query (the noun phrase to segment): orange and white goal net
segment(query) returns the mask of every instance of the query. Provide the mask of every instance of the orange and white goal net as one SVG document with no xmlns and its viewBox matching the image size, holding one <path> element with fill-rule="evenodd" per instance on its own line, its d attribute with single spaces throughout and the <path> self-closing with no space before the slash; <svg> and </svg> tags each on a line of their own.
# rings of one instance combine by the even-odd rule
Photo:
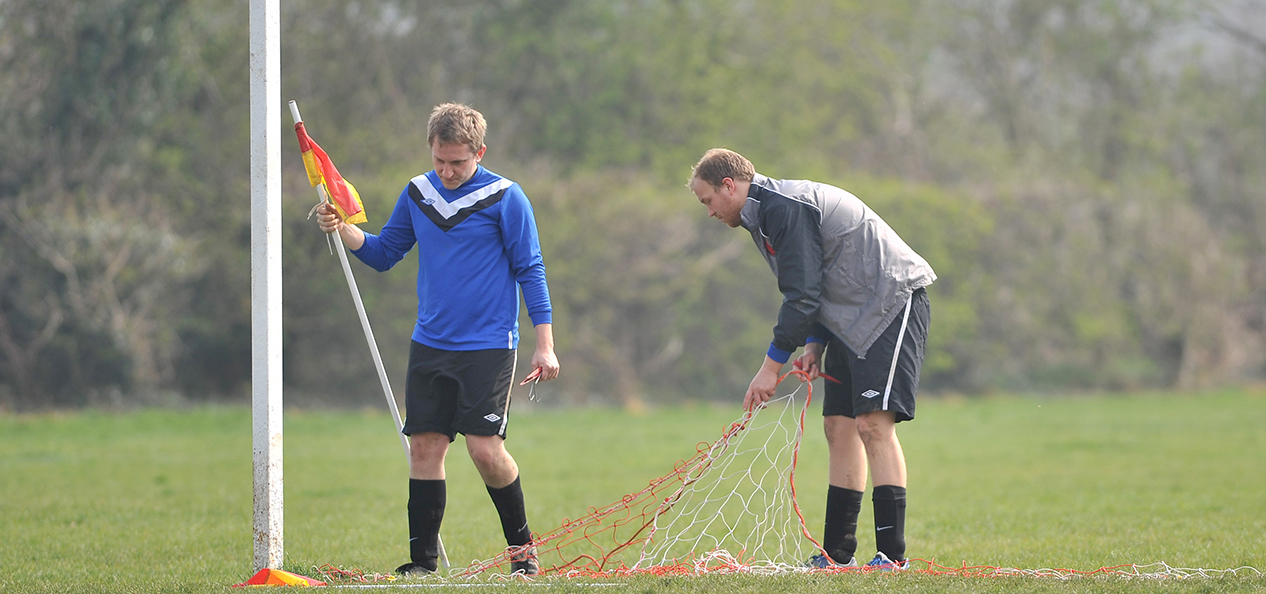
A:
<svg viewBox="0 0 1266 594">
<path fill-rule="evenodd" d="M 646 487 L 602 508 L 591 508 L 585 517 L 564 520 L 559 528 L 533 538 L 543 574 L 596 577 L 648 573 L 661 574 L 690 574 L 719 571 L 780 573 L 796 568 L 820 548 L 807 529 L 796 499 L 795 473 L 807 406 L 812 399 L 810 384 L 802 384 L 795 392 L 770 401 L 765 407 L 745 414 L 729 425 L 715 442 L 698 444 L 694 457 L 678 462 L 671 471 L 650 481 Z M 461 575 L 471 576 L 486 572 L 508 573 L 512 550 L 491 559 L 472 563 Z"/>
<path fill-rule="evenodd" d="M 542 575 L 565 578 L 614 578 L 641 575 L 696 575 L 708 573 L 776 574 L 868 572 L 870 568 L 808 568 L 803 563 L 821 548 L 806 526 L 796 495 L 796 470 L 806 413 L 812 400 L 811 384 L 801 383 L 796 390 L 732 421 L 714 443 L 699 443 L 693 456 L 677 463 L 671 471 L 650 481 L 645 487 L 605 506 L 590 508 L 584 517 L 565 520 L 551 532 L 533 535 Z M 1087 571 L 1057 568 L 1023 569 L 993 566 L 942 566 L 934 560 L 910 559 L 909 572 L 979 578 L 1021 576 L 1064 579 L 1105 576 L 1133 579 L 1177 579 L 1239 575 L 1263 576 L 1260 570 L 1248 566 L 1229 569 L 1196 569 L 1173 567 L 1162 562 L 1143 565 L 1127 564 Z M 449 579 L 468 579 L 480 576 L 509 576 L 513 549 L 449 573 Z M 326 566 L 317 570 L 331 580 L 363 582 L 396 579 L 392 577 Z M 793 370 L 781 379 L 804 373 Z"/>
</svg>

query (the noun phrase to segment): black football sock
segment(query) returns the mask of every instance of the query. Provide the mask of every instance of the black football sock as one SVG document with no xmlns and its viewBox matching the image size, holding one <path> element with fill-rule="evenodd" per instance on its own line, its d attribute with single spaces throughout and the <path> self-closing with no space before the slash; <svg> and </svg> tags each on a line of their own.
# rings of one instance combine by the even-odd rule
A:
<svg viewBox="0 0 1266 594">
<path fill-rule="evenodd" d="M 876 542 L 877 549 L 893 561 L 903 561 L 906 547 L 904 532 L 906 505 L 906 488 L 892 485 L 875 486 L 872 495 L 874 510 Z"/>
<path fill-rule="evenodd" d="M 446 504 L 446 484 L 444 480 L 427 480 L 409 479 L 409 492 L 408 511 L 411 561 L 431 571 L 436 571 L 438 567 L 439 545 L 439 532 Z"/>
<path fill-rule="evenodd" d="M 857 548 L 856 530 L 863 499 L 863 492 L 830 485 L 828 489 L 823 540 L 823 548 L 829 557 L 838 564 L 846 564 L 853 558 Z"/>
<path fill-rule="evenodd" d="M 531 542 L 531 534 L 528 524 L 520 478 L 516 477 L 514 481 L 505 487 L 495 488 L 486 485 L 487 490 L 494 503 L 500 518 L 504 535 L 509 546 L 519 546 Z"/>
</svg>

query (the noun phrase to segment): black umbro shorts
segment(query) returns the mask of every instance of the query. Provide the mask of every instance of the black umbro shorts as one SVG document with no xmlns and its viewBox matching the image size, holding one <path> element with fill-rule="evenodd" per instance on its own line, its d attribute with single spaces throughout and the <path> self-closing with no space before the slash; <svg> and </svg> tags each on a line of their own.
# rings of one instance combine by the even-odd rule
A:
<svg viewBox="0 0 1266 594">
<path fill-rule="evenodd" d="M 407 435 L 426 432 L 445 433 L 452 442 L 457 434 L 506 437 L 511 388 L 516 362 L 516 349 L 492 349 L 468 351 L 441 350 L 412 341 L 406 386 L 406 418 L 402 432 Z"/>
<path fill-rule="evenodd" d="M 839 415 L 854 418 L 859 414 L 877 411 L 893 411 L 897 422 L 914 419 L 915 403 L 921 367 L 923 363 L 930 319 L 930 304 L 925 288 L 914 290 L 904 309 L 872 345 L 863 358 L 857 355 L 835 336 L 831 337 L 825 350 L 823 371 L 841 383 L 824 380 L 823 416 Z"/>
</svg>

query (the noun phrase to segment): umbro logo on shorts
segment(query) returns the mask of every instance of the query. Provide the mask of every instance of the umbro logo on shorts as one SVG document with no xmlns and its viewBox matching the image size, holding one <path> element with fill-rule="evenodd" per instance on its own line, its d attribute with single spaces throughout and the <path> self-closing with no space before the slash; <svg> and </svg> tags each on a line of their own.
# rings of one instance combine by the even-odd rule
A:
<svg viewBox="0 0 1266 594">
<path fill-rule="evenodd" d="M 868 399 L 873 398 L 879 395 L 880 393 L 874 390 L 869 390 L 862 393 L 861 396 Z"/>
<path fill-rule="evenodd" d="M 501 417 L 495 413 L 491 413 L 483 417 L 488 421 L 495 423 L 501 419 Z"/>
</svg>

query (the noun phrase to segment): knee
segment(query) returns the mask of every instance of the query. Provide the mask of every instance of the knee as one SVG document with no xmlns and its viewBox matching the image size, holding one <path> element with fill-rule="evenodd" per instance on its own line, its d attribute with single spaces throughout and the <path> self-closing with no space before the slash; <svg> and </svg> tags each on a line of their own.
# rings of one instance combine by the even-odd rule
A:
<svg viewBox="0 0 1266 594">
<path fill-rule="evenodd" d="M 446 435 L 435 433 L 426 433 L 410 437 L 410 449 L 412 458 L 419 461 L 428 460 L 443 459 L 447 451 L 449 443 Z"/>
<path fill-rule="evenodd" d="M 468 452 L 473 463 L 481 470 L 495 469 L 501 465 L 505 457 L 504 448 L 499 438 L 495 441 L 484 439 L 474 439 L 467 437 Z"/>
<path fill-rule="evenodd" d="M 824 418 L 824 432 L 828 445 L 834 445 L 843 444 L 854 439 L 857 432 L 857 428 L 853 420 L 847 417 L 839 416 L 828 416 Z"/>
<path fill-rule="evenodd" d="M 895 417 L 892 413 L 876 412 L 859 415 L 856 420 L 857 432 L 864 444 L 880 443 L 892 439 L 895 435 Z"/>
<path fill-rule="evenodd" d="M 495 463 L 495 457 L 489 450 L 480 448 L 481 449 L 471 449 L 469 453 L 472 461 L 476 467 L 482 470 L 492 467 Z"/>
</svg>

